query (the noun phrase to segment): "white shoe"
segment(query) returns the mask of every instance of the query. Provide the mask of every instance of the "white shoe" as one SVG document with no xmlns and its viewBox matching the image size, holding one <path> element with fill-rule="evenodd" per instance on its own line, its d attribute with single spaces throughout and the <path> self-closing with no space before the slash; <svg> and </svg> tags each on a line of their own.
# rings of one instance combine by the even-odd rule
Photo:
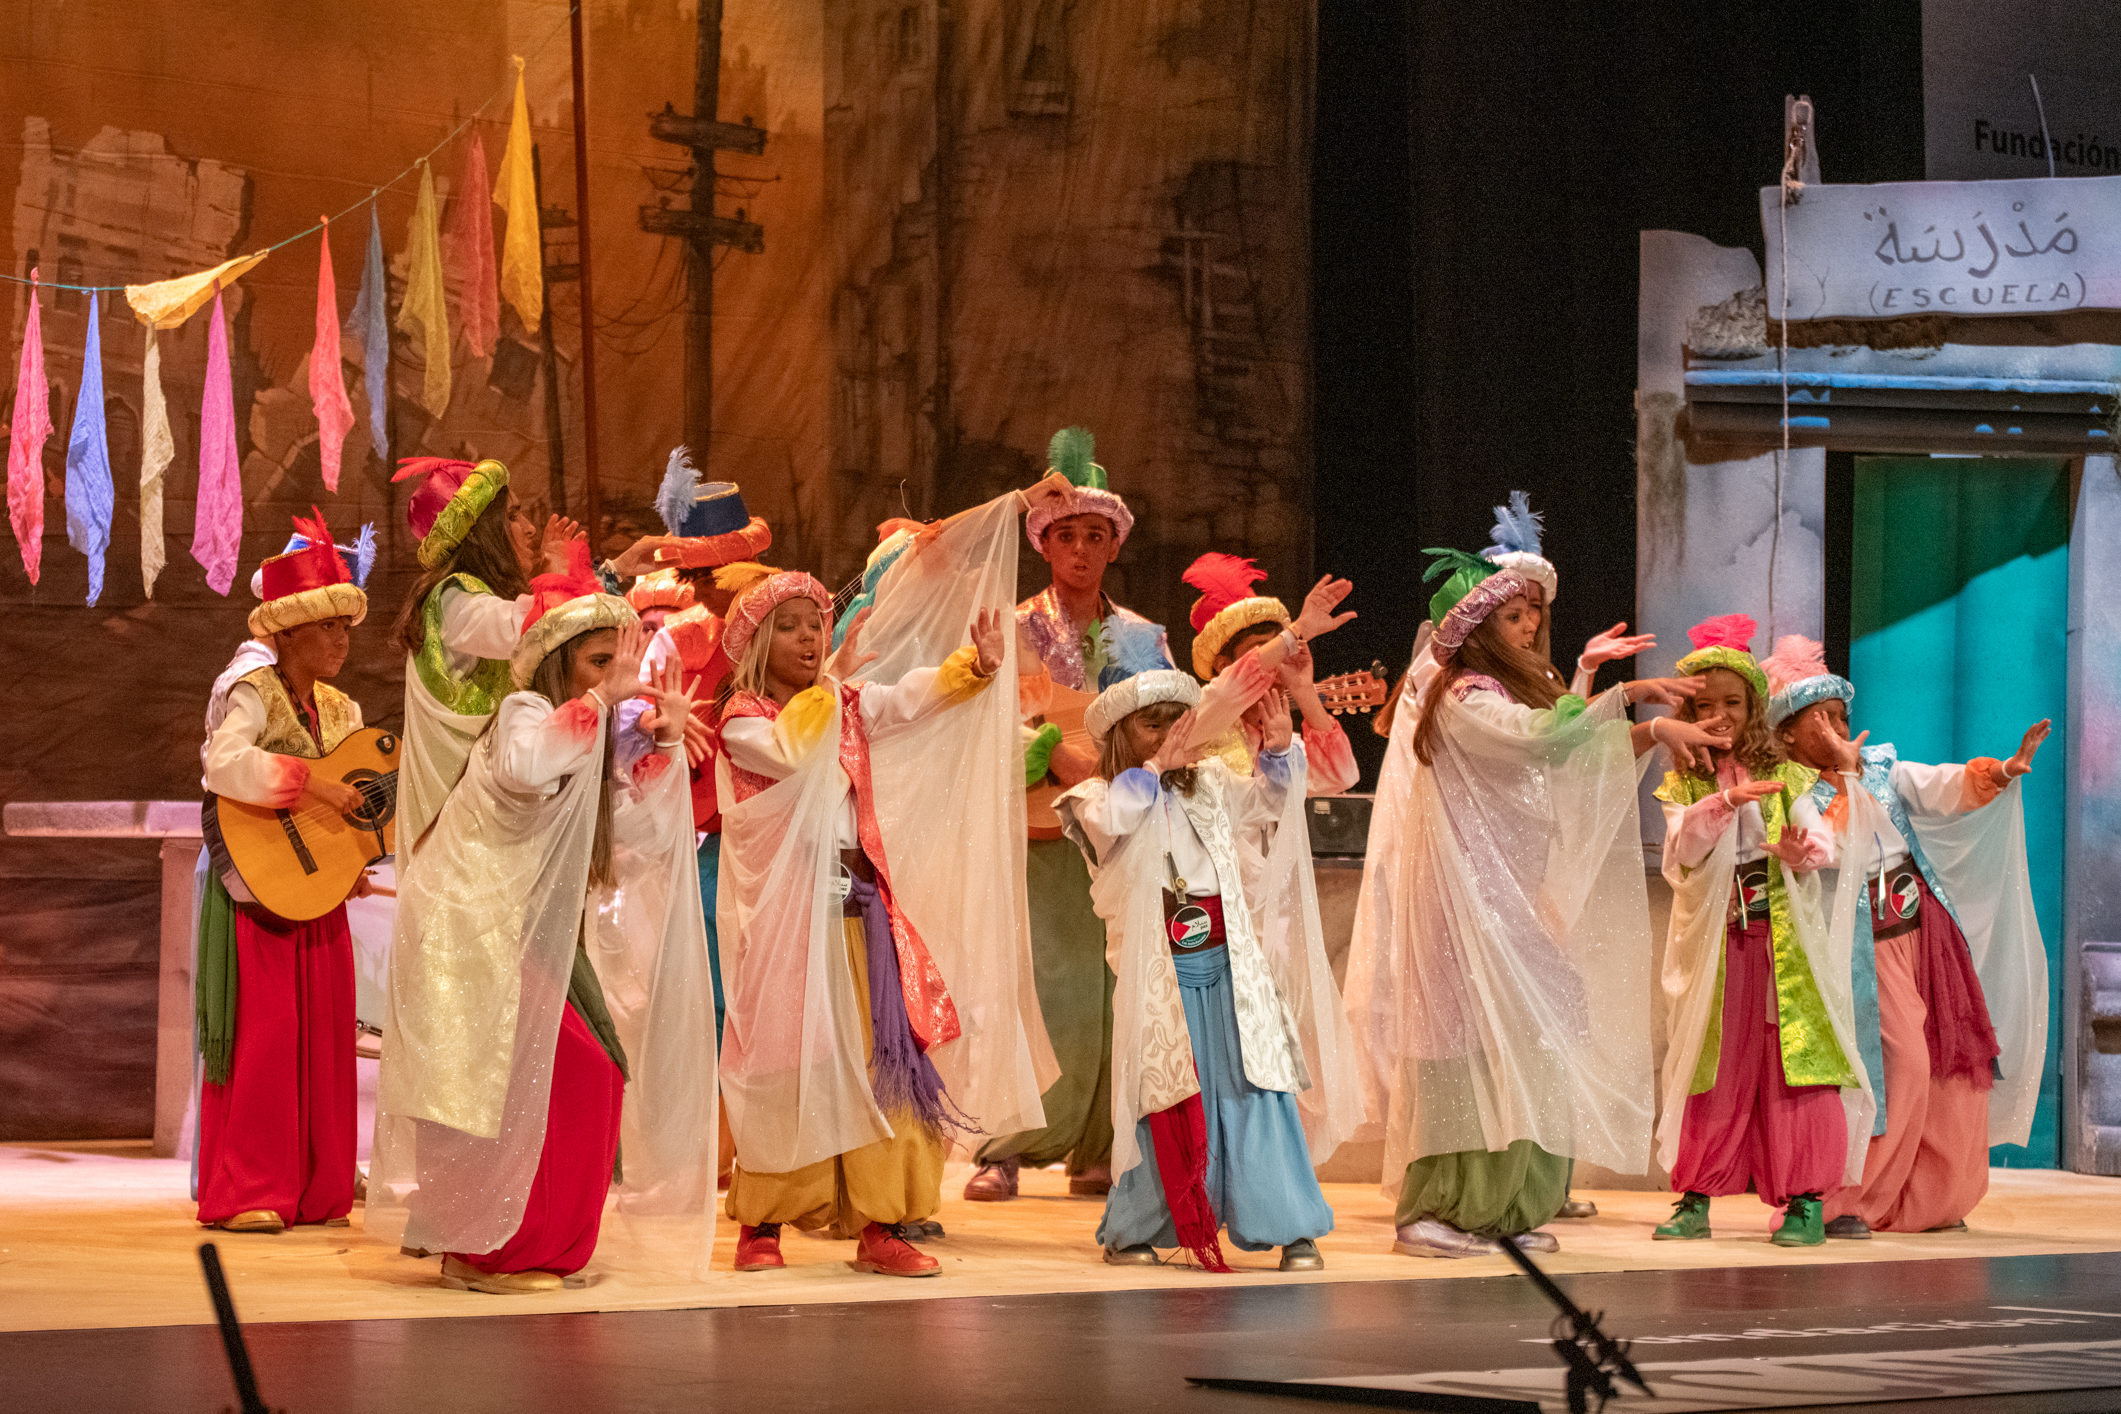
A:
<svg viewBox="0 0 2121 1414">
<path fill-rule="evenodd" d="M 1494 1240 L 1465 1232 L 1440 1220 L 1424 1218 L 1396 1229 L 1393 1251 L 1404 1255 L 1434 1258 L 1460 1258 L 1497 1254 L 1501 1250 Z"/>
<path fill-rule="evenodd" d="M 1508 1239 L 1521 1251 L 1540 1253 L 1552 1253 L 1559 1250 L 1558 1238 L 1543 1230 L 1534 1230 L 1515 1235 Z"/>
</svg>

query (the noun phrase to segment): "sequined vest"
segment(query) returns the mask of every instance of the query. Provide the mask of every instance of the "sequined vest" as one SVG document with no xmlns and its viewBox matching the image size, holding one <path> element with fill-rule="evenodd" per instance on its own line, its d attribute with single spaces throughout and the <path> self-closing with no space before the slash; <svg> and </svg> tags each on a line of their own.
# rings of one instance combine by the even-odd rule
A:
<svg viewBox="0 0 2121 1414">
<path fill-rule="evenodd" d="M 506 660 L 480 659 L 470 675 L 460 676 L 450 670 L 442 637 L 442 603 L 446 589 L 453 586 L 468 594 L 492 594 L 492 590 L 476 577 L 459 572 L 436 584 L 422 605 L 423 645 L 412 661 L 422 684 L 445 710 L 463 716 L 489 716 L 495 711 L 500 700 L 514 690 L 510 665 Z"/>
<path fill-rule="evenodd" d="M 1855 1086 L 1855 1073 L 1828 1019 L 1824 993 L 1796 936 L 1781 860 L 1770 853 L 1766 858 L 1771 942 L 1783 1069 L 1790 1086 L 1828 1085 Z M 1766 842 L 1778 843 L 1791 822 L 1787 803 L 1809 793 L 1817 782 L 1817 772 L 1800 764 L 1784 761 L 1765 777 L 1780 780 L 1786 790 L 1759 801 Z M 1701 1093 L 1714 1087 L 1720 1052 L 1724 980 L 1722 947 L 1718 945 L 1716 986 L 1701 1053 L 1688 1093 Z M 1695 774 L 1670 772 L 1656 794 L 1661 799 L 1688 807 L 1720 791 L 1719 783 Z"/>
<path fill-rule="evenodd" d="M 238 680 L 252 685 L 264 702 L 267 712 L 267 724 L 255 745 L 271 753 L 313 759 L 330 754 L 356 727 L 358 720 L 351 698 L 323 682 L 313 684 L 319 726 L 324 738 L 321 745 L 312 737 L 303 713 L 297 708 L 275 666 L 264 666 Z"/>
</svg>

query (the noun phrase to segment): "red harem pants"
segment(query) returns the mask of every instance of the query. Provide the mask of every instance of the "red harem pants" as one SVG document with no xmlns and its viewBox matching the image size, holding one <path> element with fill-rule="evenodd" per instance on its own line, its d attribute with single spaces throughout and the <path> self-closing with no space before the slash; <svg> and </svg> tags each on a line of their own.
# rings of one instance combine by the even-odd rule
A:
<svg viewBox="0 0 2121 1414">
<path fill-rule="evenodd" d="M 571 1004 L 565 1007 L 556 1043 L 543 1144 L 520 1226 L 504 1245 L 483 1255 L 450 1254 L 488 1274 L 545 1270 L 565 1276 L 586 1266 L 596 1247 L 605 1200 L 611 1184 L 618 1144 L 625 1079 Z"/>
<path fill-rule="evenodd" d="M 319 1223 L 348 1216 L 354 1195 L 357 1100 L 353 962 L 344 906 L 308 923 L 263 920 L 239 908 L 234 919 L 238 974 L 236 1014 L 229 1081 L 202 1085 L 198 1218 L 201 1223 L 216 1223 L 248 1211 L 271 1210 L 289 1225 Z"/>
<path fill-rule="evenodd" d="M 1726 931 L 1720 1052 L 1714 1087 L 1687 1098 L 1677 1161 L 1672 1174 L 1673 1189 L 1723 1196 L 1755 1191 L 1764 1202 L 1780 1208 L 1799 1195 L 1824 1193 L 1842 1182 L 1847 1156 L 1847 1128 L 1838 1086 L 1788 1086 L 1782 1062 L 1770 923 L 1764 916 L 1740 930 L 1735 924 Z"/>
<path fill-rule="evenodd" d="M 1879 1231 L 1922 1231 L 1962 1221 L 1986 1193 L 1989 1178 L 1988 1123 L 1991 1063 L 1999 1048 L 1962 931 L 1923 882 L 1915 929 L 1875 944 L 1888 1129 L 1870 1140 L 1862 1184 L 1833 1193 L 1825 1209 L 1829 1219 L 1852 1213 Z"/>
</svg>

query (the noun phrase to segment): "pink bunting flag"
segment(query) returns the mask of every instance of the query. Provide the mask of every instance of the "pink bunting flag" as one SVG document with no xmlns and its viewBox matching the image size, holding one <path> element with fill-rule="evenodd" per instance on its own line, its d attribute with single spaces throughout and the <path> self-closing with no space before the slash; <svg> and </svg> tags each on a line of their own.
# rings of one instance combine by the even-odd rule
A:
<svg viewBox="0 0 2121 1414">
<path fill-rule="evenodd" d="M 475 131 L 466 156 L 459 199 L 452 201 L 442 240 L 442 251 L 447 285 L 459 327 L 464 330 L 471 353 L 477 358 L 491 355 L 498 339 L 498 292 L 490 202 L 484 198 L 491 184 L 482 141 Z"/>
<path fill-rule="evenodd" d="M 321 241 L 314 343 L 309 364 L 309 387 L 320 431 L 319 443 L 323 482 L 328 492 L 337 492 L 343 444 L 354 420 L 344 382 L 335 281 L 329 243 L 328 218 L 320 218 L 325 226 Z"/>
<path fill-rule="evenodd" d="M 206 569 L 209 588 L 226 597 L 235 576 L 240 549 L 242 518 L 242 486 L 238 460 L 231 372 L 222 297 L 217 286 L 211 317 L 208 360 L 200 430 L 200 473 L 191 556 Z"/>
<path fill-rule="evenodd" d="M 7 493 L 9 516 L 29 580 L 34 585 L 40 576 L 45 487 L 42 450 L 53 429 L 49 414 L 49 392 L 45 377 L 38 292 L 38 271 L 32 269 L 30 297 L 14 399 L 8 458 Z"/>
</svg>

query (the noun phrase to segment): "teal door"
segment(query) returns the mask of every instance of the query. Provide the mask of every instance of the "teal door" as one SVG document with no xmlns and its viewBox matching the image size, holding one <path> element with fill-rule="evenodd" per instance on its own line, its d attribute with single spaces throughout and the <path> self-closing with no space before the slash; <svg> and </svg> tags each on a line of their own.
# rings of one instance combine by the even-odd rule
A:
<svg viewBox="0 0 2121 1414">
<path fill-rule="evenodd" d="M 2070 469 L 2064 460 L 1875 456 L 1855 459 L 1850 676 L 1857 689 L 1851 725 L 1877 743 L 1894 743 L 1903 759 L 1939 763 L 2012 755 L 2026 726 L 2050 717 L 2055 729 L 2024 785 L 2026 840 L 2033 895 L 2049 960 L 2050 994 L 2047 1057 L 2029 1145 L 1993 1148 L 1992 1163 L 2001 1166 L 2051 1168 L 2060 1166 L 2060 1008 L 2065 799 L 2064 744 Z"/>
</svg>

